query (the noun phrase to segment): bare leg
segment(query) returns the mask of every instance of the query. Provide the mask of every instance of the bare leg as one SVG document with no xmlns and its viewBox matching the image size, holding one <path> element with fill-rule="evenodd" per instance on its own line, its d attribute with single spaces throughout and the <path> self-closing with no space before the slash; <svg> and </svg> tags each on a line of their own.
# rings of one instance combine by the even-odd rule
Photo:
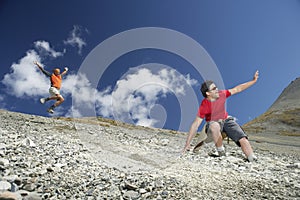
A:
<svg viewBox="0 0 300 200">
<path fill-rule="evenodd" d="M 241 148 L 243 152 L 246 156 L 248 158 L 249 155 L 253 154 L 253 151 L 251 146 L 247 138 L 245 137 L 244 137 L 239 140 L 241 147 Z"/>
<path fill-rule="evenodd" d="M 49 108 L 53 109 L 58 106 L 65 101 L 64 100 L 64 99 L 61 95 L 57 94 L 57 95 L 49 97 L 48 99 L 47 97 L 47 101 L 50 100 L 56 100 L 56 102 Z"/>
<path fill-rule="evenodd" d="M 64 98 L 60 95 L 57 95 L 55 96 L 57 101 L 55 102 L 54 106 L 56 107 L 63 103 L 64 102 Z"/>
<path fill-rule="evenodd" d="M 223 140 L 220 130 L 220 124 L 217 122 L 213 122 L 215 123 L 211 123 L 209 126 L 209 131 L 211 132 L 212 136 L 214 142 L 216 147 L 219 148 L 217 147 L 222 147 L 223 145 Z"/>
<path fill-rule="evenodd" d="M 58 100 L 58 97 L 56 96 L 52 96 L 47 98 L 46 97 L 46 101 L 53 100 Z"/>
</svg>

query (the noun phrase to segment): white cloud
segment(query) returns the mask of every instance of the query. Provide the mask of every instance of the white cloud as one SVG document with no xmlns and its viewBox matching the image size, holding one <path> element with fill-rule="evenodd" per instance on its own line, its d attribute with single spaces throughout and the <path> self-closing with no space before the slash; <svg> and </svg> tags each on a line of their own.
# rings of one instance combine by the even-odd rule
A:
<svg viewBox="0 0 300 200">
<path fill-rule="evenodd" d="M 183 76 L 173 69 L 162 69 L 156 73 L 151 72 L 149 69 L 145 68 L 135 70 L 131 70 L 132 72 L 117 82 L 115 89 L 111 92 L 107 90 L 101 93 L 97 92 L 96 102 L 99 114 L 105 117 L 113 117 L 126 122 L 136 122 L 137 125 L 148 126 L 155 126 L 156 120 L 150 118 L 150 113 L 151 109 L 159 99 L 172 92 L 176 96 L 184 96 L 186 87 L 197 83 L 197 81 L 192 79 L 188 76 Z"/>
<path fill-rule="evenodd" d="M 92 88 L 89 81 L 84 74 L 70 75 L 69 74 L 63 83 L 63 91 L 68 94 L 72 94 L 72 98 L 73 102 L 72 106 L 68 112 L 67 116 L 80 117 L 85 116 L 84 110 L 95 109 L 95 113 L 104 117 L 111 117 L 121 121 L 133 123 L 144 126 L 154 126 L 158 121 L 150 116 L 151 109 L 159 99 L 171 93 L 178 97 L 185 95 L 186 87 L 197 83 L 197 81 L 192 79 L 188 76 L 183 76 L 173 69 L 162 69 L 156 73 L 146 68 L 140 68 L 134 70 L 130 69 L 128 74 L 118 81 L 114 89 L 109 87 L 102 91 L 98 91 Z"/>
<path fill-rule="evenodd" d="M 89 80 L 88 80 L 84 74 L 79 74 L 75 75 L 68 75 L 64 81 L 63 82 L 63 91 L 68 94 L 72 94 L 73 103 L 78 106 L 84 106 L 93 107 L 94 103 L 94 95 L 96 94 L 96 90 L 92 88 L 91 88 Z"/>
<path fill-rule="evenodd" d="M 80 26 L 74 25 L 73 28 L 73 30 L 71 31 L 69 36 L 67 40 L 64 41 L 65 44 L 68 44 L 72 46 L 76 46 L 78 49 L 78 54 L 80 54 L 81 56 L 82 49 L 85 45 L 86 47 L 86 43 L 81 37 L 82 32 L 84 31 Z M 88 32 L 86 29 L 85 32 Z"/>
<path fill-rule="evenodd" d="M 34 41 L 34 45 L 37 50 L 38 50 L 40 55 L 43 56 L 50 56 L 54 58 L 56 58 L 64 55 L 65 52 L 59 52 L 55 51 L 52 47 L 51 49 L 49 42 L 43 41 L 36 41 L 35 43 Z"/>
<path fill-rule="evenodd" d="M 47 89 L 49 86 L 49 80 L 42 74 L 38 71 L 39 69 L 32 63 L 35 61 L 40 61 L 40 56 L 33 50 L 29 50 L 26 54 L 18 63 L 12 63 L 11 68 L 12 72 L 5 75 L 2 82 L 7 88 L 7 93 L 15 96 L 20 98 L 27 97 L 43 95 L 47 94 Z"/>
</svg>

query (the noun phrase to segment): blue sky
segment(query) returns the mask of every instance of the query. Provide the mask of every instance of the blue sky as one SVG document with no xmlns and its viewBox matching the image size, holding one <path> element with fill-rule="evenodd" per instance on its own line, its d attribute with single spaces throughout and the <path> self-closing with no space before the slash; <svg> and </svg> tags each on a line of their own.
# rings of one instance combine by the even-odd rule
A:
<svg viewBox="0 0 300 200">
<path fill-rule="evenodd" d="M 260 71 L 259 81 L 254 86 L 243 92 L 228 99 L 226 108 L 230 114 L 238 118 L 239 123 L 243 124 L 265 112 L 273 103 L 288 84 L 299 76 L 300 58 L 300 1 L 296 0 L 283 1 L 279 0 L 252 1 L 236 0 L 217 1 L 213 0 L 177 1 L 170 0 L 162 1 L 155 0 L 151 1 L 138 0 L 128 1 L 46 1 L 31 0 L 27 1 L 4 0 L 0 2 L 0 51 L 1 55 L 0 66 L 0 108 L 20 112 L 45 116 L 50 116 L 45 110 L 52 104 L 41 105 L 38 99 L 48 95 L 49 82 L 32 63 L 35 59 L 39 61 L 50 71 L 55 67 L 69 67 L 69 73 L 64 77 L 62 93 L 67 100 L 56 109 L 55 116 L 73 116 L 98 115 L 141 125 L 187 131 L 197 112 L 199 104 L 202 99 L 199 89 L 202 79 L 215 79 L 220 88 L 230 88 L 251 79 L 256 70 Z"/>
</svg>

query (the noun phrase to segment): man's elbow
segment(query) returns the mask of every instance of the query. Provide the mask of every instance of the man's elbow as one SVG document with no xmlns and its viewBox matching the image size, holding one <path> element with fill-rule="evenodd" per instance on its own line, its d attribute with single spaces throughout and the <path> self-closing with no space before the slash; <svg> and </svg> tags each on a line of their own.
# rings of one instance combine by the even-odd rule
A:
<svg viewBox="0 0 300 200">
<path fill-rule="evenodd" d="M 193 128 L 196 129 L 198 129 L 202 121 L 195 120 L 193 124 Z"/>
<path fill-rule="evenodd" d="M 242 92 L 243 89 L 241 88 L 237 88 L 235 93 L 239 93 Z"/>
<path fill-rule="evenodd" d="M 230 91 L 231 95 L 233 95 L 241 92 L 242 90 L 243 89 L 236 87 L 238 88 L 234 88 Z"/>
</svg>

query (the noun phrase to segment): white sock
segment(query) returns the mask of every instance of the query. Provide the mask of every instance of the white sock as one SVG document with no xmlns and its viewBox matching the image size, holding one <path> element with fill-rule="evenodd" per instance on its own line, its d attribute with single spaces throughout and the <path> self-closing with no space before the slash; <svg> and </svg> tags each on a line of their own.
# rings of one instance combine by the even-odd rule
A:
<svg viewBox="0 0 300 200">
<path fill-rule="evenodd" d="M 253 154 L 255 153 L 251 153 L 247 158 L 249 162 L 254 162 L 252 161 L 257 160 L 257 157 Z"/>
<path fill-rule="evenodd" d="M 225 151 L 225 149 L 223 145 L 219 147 L 216 147 L 217 151 Z"/>
</svg>

